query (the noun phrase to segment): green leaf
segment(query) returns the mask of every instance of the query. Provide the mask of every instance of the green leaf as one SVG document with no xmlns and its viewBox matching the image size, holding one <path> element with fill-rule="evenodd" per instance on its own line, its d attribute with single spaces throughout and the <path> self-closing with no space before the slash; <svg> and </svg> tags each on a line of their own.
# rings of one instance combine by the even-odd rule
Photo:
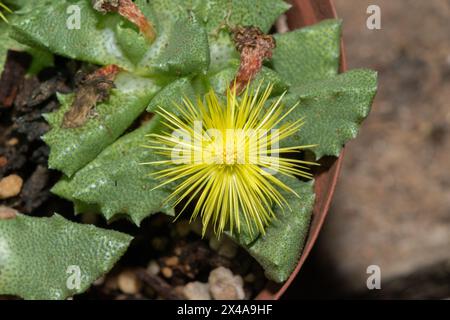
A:
<svg viewBox="0 0 450 320">
<path fill-rule="evenodd" d="M 71 222 L 56 214 L 50 218 L 37 218 L 18 214 L 14 219 L 0 220 L 0 294 L 19 296 L 26 299 L 64 299 L 75 294 L 83 292 L 98 278 L 109 271 L 126 250 L 132 238 L 126 234 Z M 70 277 L 75 275 L 78 270 L 80 271 L 80 286 L 76 289 L 76 282 L 72 282 Z"/>
<path fill-rule="evenodd" d="M 284 99 L 285 106 L 291 106 L 298 102 L 299 104 L 285 121 L 292 121 L 305 117 L 305 125 L 295 134 L 280 143 L 284 146 L 317 144 L 318 146 L 312 149 L 317 159 L 326 156 L 338 156 L 344 144 L 357 136 L 361 123 L 369 114 L 373 100 L 377 90 L 377 73 L 370 70 L 352 70 L 338 76 L 291 89 L 290 93 Z"/>
<path fill-rule="evenodd" d="M 185 97 L 195 103 L 198 97 L 202 97 L 210 88 L 220 95 L 225 93 L 227 88 L 235 77 L 239 66 L 239 61 L 233 60 L 230 64 L 230 66 L 215 74 L 199 75 L 193 78 L 180 78 L 168 85 L 157 94 L 151 101 L 147 109 L 148 112 L 154 112 L 159 107 L 178 114 L 178 111 L 172 106 L 175 104 L 181 105 Z M 255 89 L 260 83 L 264 89 L 269 83 L 274 85 L 272 95 L 277 95 L 281 94 L 289 88 L 287 86 L 276 72 L 264 66 L 251 83 L 251 89 Z"/>
<path fill-rule="evenodd" d="M 147 108 L 147 112 L 152 112 L 156 111 L 159 106 L 167 111 L 176 112 L 176 108 L 174 108 L 174 104 L 178 105 L 182 104 L 184 97 L 194 102 L 198 95 L 193 85 L 193 81 L 188 78 L 181 78 L 176 80 L 162 89 L 151 101 Z"/>
<path fill-rule="evenodd" d="M 54 53 L 74 59 L 86 61 L 101 65 L 116 64 L 127 70 L 133 69 L 133 65 L 118 46 L 115 37 L 113 26 L 123 20 L 117 15 L 104 17 L 92 9 L 91 1 L 85 0 L 71 1 L 65 0 L 54 2 L 50 2 L 43 0 L 38 0 L 29 3 L 15 14 L 15 18 L 10 22 L 15 32 L 13 36 L 19 41 L 33 47 L 45 48 Z M 79 17 L 79 29 L 74 28 L 69 29 L 67 24 L 72 22 Z M 76 9 L 80 9 L 78 17 Z"/>
<path fill-rule="evenodd" d="M 22 51 L 23 47 L 22 45 L 18 44 L 15 40 L 11 39 L 9 35 L 10 29 L 8 24 L 4 22 L 0 21 L 0 76 L 3 71 L 4 65 L 6 61 L 7 55 L 8 50 L 17 50 Z"/>
<path fill-rule="evenodd" d="M 29 47 L 25 49 L 25 51 L 32 56 L 32 61 L 28 71 L 28 74 L 32 75 L 36 75 L 41 71 L 46 68 L 54 66 L 54 58 L 53 54 L 48 51 L 36 48 L 33 48 Z"/>
<path fill-rule="evenodd" d="M 212 32 L 217 31 L 218 28 L 227 24 L 231 26 L 255 26 L 260 28 L 263 32 L 267 33 L 278 17 L 291 7 L 287 3 L 281 0 L 205 0 L 205 18 L 207 22 L 207 28 L 208 32 Z"/>
<path fill-rule="evenodd" d="M 7 55 L 8 50 L 25 51 L 29 53 L 32 57 L 32 61 L 28 73 L 33 75 L 36 74 L 44 68 L 53 66 L 54 62 L 53 60 L 53 56 L 50 52 L 43 50 L 35 48 L 31 48 L 26 46 L 19 43 L 15 40 L 10 37 L 10 27 L 8 24 L 0 22 L 0 75 L 3 71 L 4 65 L 6 61 Z"/>
<path fill-rule="evenodd" d="M 93 9 L 90 0 L 80 0 L 76 1 L 64 0 L 52 3 L 42 0 L 37 0 L 16 13 L 17 17 L 11 22 L 15 31 L 14 36 L 21 42 L 31 45 L 46 48 L 52 52 L 75 59 L 102 65 L 116 64 L 124 69 L 142 75 L 151 75 L 168 74 L 177 76 L 205 71 L 209 64 L 209 57 L 207 37 L 205 28 L 198 20 L 193 12 L 189 12 L 185 9 L 179 9 L 179 0 L 139 0 L 135 3 L 140 7 L 144 14 L 155 26 L 157 37 L 153 44 L 146 43 L 136 27 L 117 14 L 102 15 Z M 80 13 L 79 29 L 75 28 L 68 28 L 67 24 L 72 25 L 77 17 L 77 8 Z"/>
<path fill-rule="evenodd" d="M 63 171 L 67 176 L 71 176 L 78 170 L 90 162 L 105 148 L 115 141 L 133 122 L 145 109 L 151 99 L 161 88 L 151 79 L 137 77 L 127 73 L 120 73 L 115 82 L 117 88 L 112 90 L 109 100 L 96 106 L 95 110 L 97 114 L 88 120 L 81 128 L 62 128 L 61 126 L 65 112 L 69 110 L 73 100 L 73 95 L 59 96 L 62 106 L 55 112 L 45 116 L 52 129 L 43 138 L 50 147 L 49 167 Z"/>
<path fill-rule="evenodd" d="M 73 201 L 79 201 L 83 203 L 97 206 L 108 221 L 117 215 L 124 215 L 128 217 L 138 226 L 145 217 L 158 212 L 173 214 L 173 210 L 162 203 L 171 194 L 172 186 L 167 186 L 152 190 L 162 182 L 147 175 L 157 170 L 156 166 L 144 165 L 140 163 L 160 160 L 153 150 L 142 147 L 147 144 L 146 134 L 159 131 L 161 127 L 160 119 L 154 118 L 146 125 L 124 136 L 103 151 L 97 158 L 75 174 L 71 179 L 64 179 L 56 184 L 52 190 L 55 194 Z M 78 210 L 83 210 L 82 206 L 78 205 Z"/>
<path fill-rule="evenodd" d="M 274 68 L 289 85 L 295 86 L 322 79 L 332 77 L 338 73 L 340 52 L 341 24 L 341 20 L 326 20 L 318 24 L 275 36 L 277 46 L 273 53 L 272 63 Z"/>
<path fill-rule="evenodd" d="M 32 2 L 34 0 L 2 0 L 4 1 L 1 1 L 10 7 L 10 9 L 14 9 L 23 7 L 24 6 L 28 3 Z"/>
<path fill-rule="evenodd" d="M 276 282 L 283 282 L 288 278 L 296 266 L 303 249 L 308 231 L 315 198 L 312 182 L 303 182 L 299 180 L 282 176 L 280 179 L 291 188 L 298 193 L 299 197 L 291 193 L 284 191 L 280 191 L 287 201 L 292 210 L 286 209 L 284 211 L 278 207 L 273 208 L 277 217 L 266 230 L 266 234 L 259 236 L 255 241 L 246 235 L 234 238 L 240 245 L 246 249 L 251 256 L 253 256 L 264 269 L 267 278 Z"/>
<path fill-rule="evenodd" d="M 208 41 L 206 30 L 203 23 L 198 19 L 193 11 L 186 10 L 186 7 L 180 5 L 178 0 L 156 0 L 149 3 L 156 15 L 157 20 L 156 27 L 158 35 L 156 41 L 146 53 L 137 68 L 137 72 L 141 74 L 155 74 L 174 75 L 178 77 L 186 76 L 192 74 L 204 73 L 208 69 L 210 61 Z M 146 3 L 145 0 L 140 1 Z"/>
</svg>

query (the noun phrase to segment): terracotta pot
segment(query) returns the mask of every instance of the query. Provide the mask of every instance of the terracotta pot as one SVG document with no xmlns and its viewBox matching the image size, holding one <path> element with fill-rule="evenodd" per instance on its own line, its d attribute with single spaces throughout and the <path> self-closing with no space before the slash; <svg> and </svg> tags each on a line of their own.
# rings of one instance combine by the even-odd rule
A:
<svg viewBox="0 0 450 320">
<path fill-rule="evenodd" d="M 269 283 L 266 287 L 255 299 L 279 299 L 294 280 L 310 252 L 317 238 L 326 216 L 332 199 L 343 159 L 343 151 L 340 155 L 337 159 L 332 157 L 320 160 L 322 165 L 321 170 L 315 177 L 315 189 L 316 197 L 309 234 L 303 251 L 296 268 L 287 281 L 282 285 L 273 283 Z M 332 0 L 291 0 L 292 7 L 287 14 L 289 27 L 291 30 L 316 23 L 322 20 L 337 17 L 335 8 Z M 346 71 L 346 64 L 343 44 L 341 41 L 341 55 L 340 72 Z"/>
</svg>

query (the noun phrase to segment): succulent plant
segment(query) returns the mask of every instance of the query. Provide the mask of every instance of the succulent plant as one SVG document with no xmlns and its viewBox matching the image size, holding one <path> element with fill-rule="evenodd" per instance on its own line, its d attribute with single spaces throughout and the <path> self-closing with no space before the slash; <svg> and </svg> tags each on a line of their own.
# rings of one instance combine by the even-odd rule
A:
<svg viewBox="0 0 450 320">
<path fill-rule="evenodd" d="M 125 217 L 137 225 L 155 213 L 180 214 L 174 206 L 187 198 L 199 206 L 190 214 L 203 218 L 204 228 L 212 224 L 218 233 L 225 232 L 261 264 L 270 280 L 284 282 L 295 267 L 306 239 L 314 201 L 313 180 L 299 180 L 298 176 L 313 178 L 307 169 L 325 156 L 338 156 L 344 144 L 357 135 L 360 124 L 368 115 L 377 87 L 376 73 L 369 70 L 354 70 L 338 75 L 340 51 L 341 20 L 330 20 L 283 34 L 268 34 L 276 19 L 290 7 L 282 0 L 122 0 L 114 1 L 66 0 L 54 1 L 23 1 L 7 25 L 1 22 L 0 39 L 9 45 L 0 45 L 0 65 L 7 49 L 37 50 L 97 65 L 99 69 L 80 81 L 76 94 L 59 94 L 60 107 L 56 112 L 44 115 L 52 129 L 42 138 L 51 148 L 49 167 L 63 172 L 64 176 L 52 189 L 52 193 L 74 202 L 76 214 L 94 210 L 108 220 Z M 11 294 L 29 298 L 63 298 L 83 291 L 98 277 L 109 270 L 124 252 L 130 241 L 129 235 L 71 223 L 58 216 L 49 219 L 28 217 L 19 214 L 9 219 L 0 219 L 0 294 Z M 171 144 L 168 130 L 191 126 L 189 120 L 213 118 L 212 126 L 230 127 L 226 115 L 231 105 L 244 115 L 235 122 L 243 129 L 249 121 L 255 127 L 272 125 L 283 129 L 278 151 L 282 154 L 308 147 L 309 157 L 281 158 L 281 174 L 263 178 L 262 167 L 268 166 L 267 159 L 239 172 L 240 178 L 235 188 L 231 188 L 236 172 L 212 179 L 216 171 L 186 169 L 180 174 L 178 166 L 170 167 L 164 147 Z M 64 275 L 68 266 L 79 264 L 85 275 L 78 289 L 68 290 Z M 144 113 L 160 113 L 132 132 L 126 131 Z M 28 273 L 21 265 L 37 263 L 41 266 L 33 278 L 21 276 Z M 222 187 L 207 187 L 214 183 L 222 183 Z M 35 253 L 25 256 L 26 249 Z"/>
</svg>

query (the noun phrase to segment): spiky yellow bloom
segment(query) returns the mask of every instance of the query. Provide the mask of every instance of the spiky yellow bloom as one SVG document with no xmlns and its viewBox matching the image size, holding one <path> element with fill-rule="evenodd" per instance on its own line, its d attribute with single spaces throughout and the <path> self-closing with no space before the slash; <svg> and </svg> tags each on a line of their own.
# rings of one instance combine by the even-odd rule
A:
<svg viewBox="0 0 450 320">
<path fill-rule="evenodd" d="M 243 222 L 251 234 L 257 229 L 263 234 L 266 227 L 275 216 L 273 209 L 275 205 L 284 208 L 288 205 L 279 190 L 297 193 L 279 180 L 276 175 L 298 176 L 312 178 L 306 166 L 314 163 L 286 157 L 288 153 L 296 152 L 314 146 L 279 147 L 279 142 L 297 132 L 303 124 L 303 119 L 299 119 L 292 123 L 281 124 L 296 106 L 284 111 L 282 102 L 284 95 L 272 103 L 268 102 L 272 89 L 272 84 L 263 91 L 258 87 L 254 92 L 248 88 L 239 98 L 235 90 L 227 89 L 226 101 L 222 102 L 212 90 L 203 99 L 199 99 L 195 105 L 185 98 L 182 105 L 175 105 L 176 112 L 170 112 L 160 107 L 157 112 L 162 117 L 165 127 L 170 131 L 148 135 L 151 139 L 149 147 L 164 156 L 164 160 L 151 162 L 146 164 L 167 166 L 154 174 L 162 183 L 158 187 L 177 181 L 180 183 L 166 201 L 173 206 L 183 203 L 182 213 L 190 203 L 194 205 L 191 220 L 196 219 L 200 214 L 203 224 L 203 235 L 209 225 L 213 226 L 215 233 L 220 235 L 226 228 L 239 233 Z"/>
</svg>

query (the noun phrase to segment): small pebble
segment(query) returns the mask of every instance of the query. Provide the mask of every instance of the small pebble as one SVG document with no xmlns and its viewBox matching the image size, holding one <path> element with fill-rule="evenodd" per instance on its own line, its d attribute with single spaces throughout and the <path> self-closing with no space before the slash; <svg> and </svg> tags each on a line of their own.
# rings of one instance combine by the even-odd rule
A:
<svg viewBox="0 0 450 320">
<path fill-rule="evenodd" d="M 139 279 L 136 275 L 132 270 L 126 270 L 119 274 L 118 279 L 118 286 L 121 291 L 126 294 L 130 294 L 132 295 L 136 294 L 140 291 L 141 287 L 141 283 Z"/>
<path fill-rule="evenodd" d="M 180 256 L 182 253 L 182 249 L 180 247 L 176 247 L 174 250 L 174 253 L 178 256 Z"/>
<path fill-rule="evenodd" d="M 4 206 L 0 206 L 0 220 L 4 220 L 13 219 L 15 218 L 18 212 L 15 210 L 11 208 Z"/>
<path fill-rule="evenodd" d="M 187 298 L 184 295 L 184 286 L 178 285 L 180 286 L 175 286 L 173 289 L 173 293 L 180 297 Z"/>
<path fill-rule="evenodd" d="M 154 260 L 151 260 L 147 266 L 147 272 L 152 275 L 157 275 L 160 271 L 160 267 L 158 263 Z"/>
<path fill-rule="evenodd" d="M 211 296 L 209 291 L 209 287 L 208 283 L 203 283 L 196 281 L 195 282 L 191 282 L 185 285 L 183 289 L 183 293 L 186 298 L 190 300 L 211 300 Z"/>
<path fill-rule="evenodd" d="M 243 279 L 239 276 L 234 276 L 232 272 L 228 269 L 223 267 L 219 267 L 210 272 L 209 279 L 210 292 L 212 296 L 215 300 L 242 300 L 245 298 L 245 294 L 243 286 Z"/>
<path fill-rule="evenodd" d="M 173 273 L 172 269 L 168 268 L 169 267 L 165 267 L 161 269 L 161 272 L 163 276 L 167 278 L 171 278 L 173 274 Z"/>
<path fill-rule="evenodd" d="M 13 174 L 1 179 L 0 182 L 0 199 L 6 199 L 11 198 L 17 196 L 20 192 L 22 188 L 23 184 L 23 181 L 21 177 L 17 175 Z"/>
<path fill-rule="evenodd" d="M 179 258 L 177 256 L 174 256 L 167 258 L 165 261 L 166 266 L 173 267 L 179 264 Z"/>
<path fill-rule="evenodd" d="M 6 144 L 8 145 L 6 146 L 14 146 L 18 144 L 19 142 L 20 141 L 16 138 L 10 138 L 12 139 L 8 140 Z"/>
</svg>

